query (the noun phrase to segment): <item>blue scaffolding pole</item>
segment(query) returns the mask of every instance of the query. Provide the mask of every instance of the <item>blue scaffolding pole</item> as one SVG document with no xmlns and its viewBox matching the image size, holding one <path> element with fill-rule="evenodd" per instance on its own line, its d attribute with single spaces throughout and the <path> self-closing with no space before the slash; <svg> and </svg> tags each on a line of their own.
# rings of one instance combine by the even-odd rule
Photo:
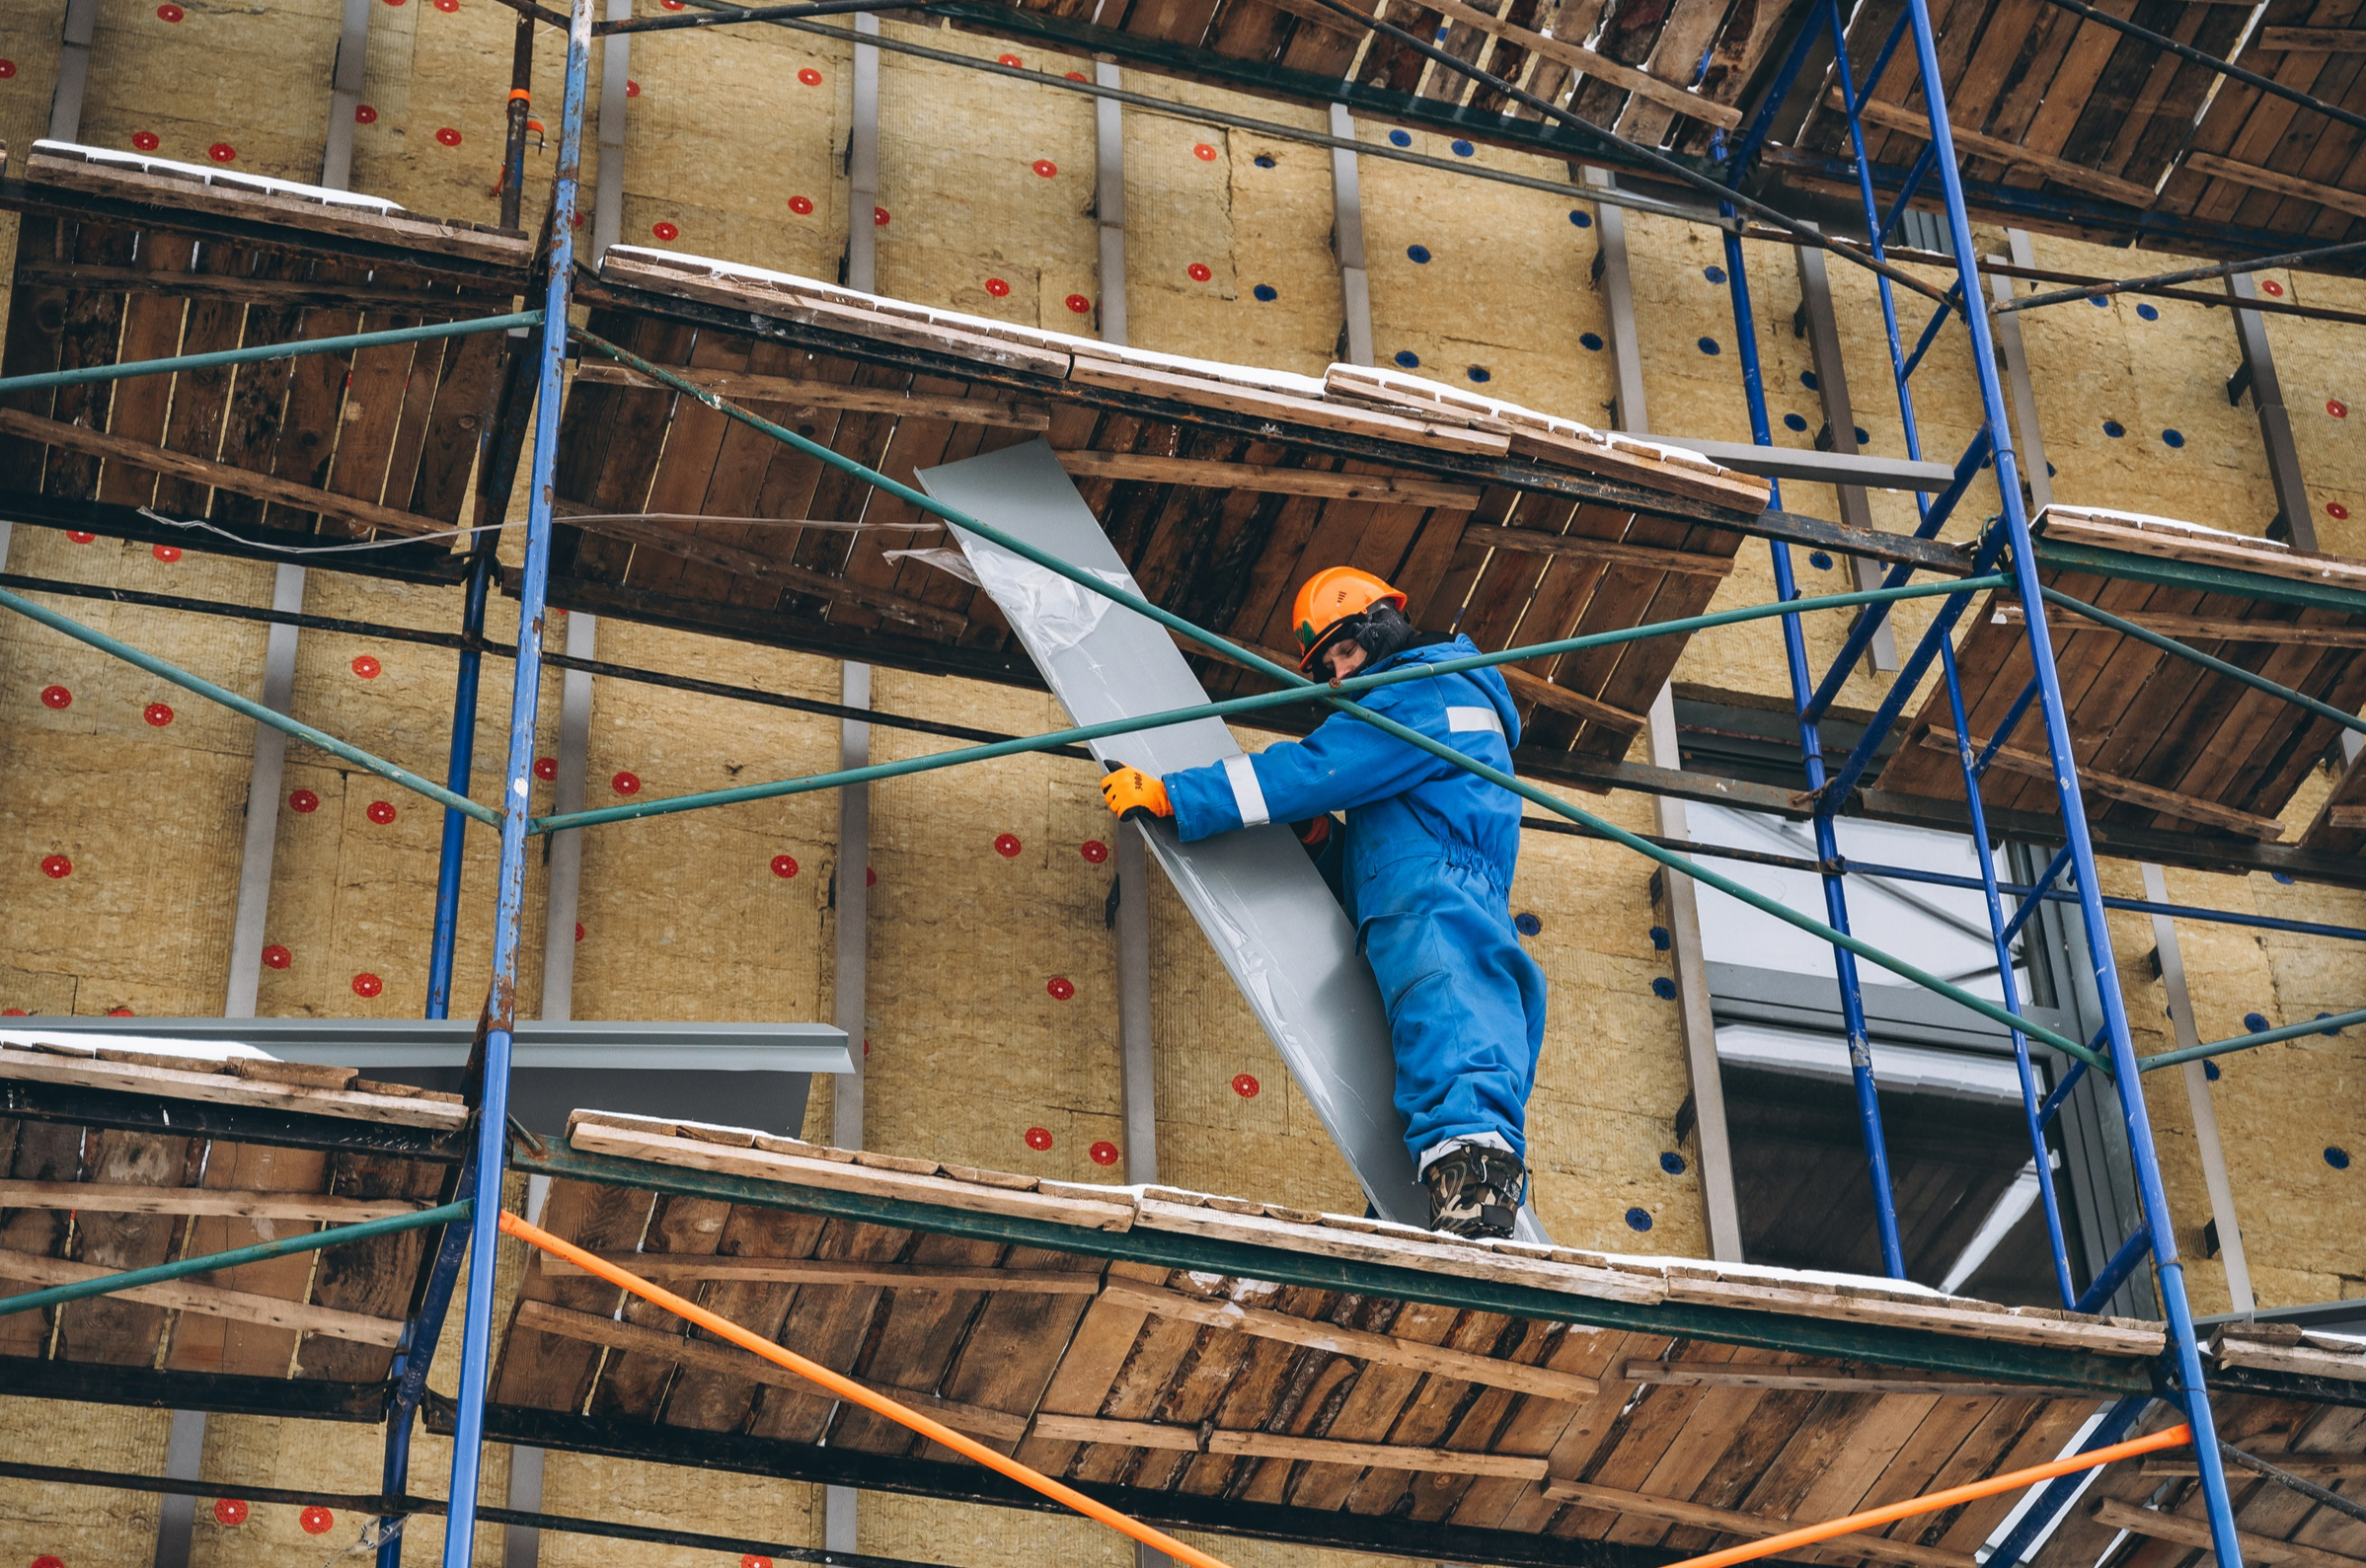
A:
<svg viewBox="0 0 2366 1568">
<path fill-rule="evenodd" d="M 443 1568 L 470 1568 L 473 1558 L 492 1347 L 494 1269 L 508 1132 L 507 1101 L 529 829 L 529 811 L 541 676 L 566 332 L 546 329 L 539 339 L 529 495 L 508 745 L 502 777 L 499 856 L 491 982 L 474 1065 L 481 1073 L 467 1194 L 477 1202 L 469 1230 L 453 1452 Z M 591 0 L 573 0 L 569 34 L 559 153 L 550 214 L 543 321 L 563 325 L 571 303 L 584 105 L 593 21 Z M 422 1370 L 426 1345 L 417 1350 Z"/>
<path fill-rule="evenodd" d="M 2013 917 L 2005 911 L 1980 809 L 1979 781 L 1997 742 L 1972 755 L 1952 648 L 1952 631 L 1973 595 L 1949 594 L 1848 760 L 1827 781 L 1815 729 L 1883 611 L 1870 606 L 1820 684 L 1809 679 L 1797 617 L 1785 617 L 1786 647 L 1809 787 L 1819 793 L 1814 821 L 1819 859 L 1833 860 L 1832 822 L 1936 657 L 1955 721 L 1978 848 L 1981 881 L 2009 1007 L 2014 999 L 2010 945 L 2016 931 L 2059 876 L 2078 903 L 2103 1023 L 2097 1041 L 2107 1057 L 2126 1131 L 2143 1218 L 2077 1298 L 2051 1183 L 2045 1129 L 2069 1080 L 2040 1107 L 2024 1036 L 2014 1036 L 2028 1128 L 2042 1187 L 2059 1290 L 2078 1310 L 2097 1310 L 2149 1251 L 2169 1335 L 2160 1384 L 2188 1420 L 2218 1568 L 2241 1568 L 2241 1553 L 2175 1236 L 2116 966 L 2056 666 L 1999 368 L 1953 141 L 1928 0 L 1909 0 L 1862 90 L 1851 79 L 1845 24 L 1838 3 L 1828 5 L 1808 32 L 1828 31 L 1870 241 L 1878 258 L 1890 226 L 1930 177 L 1936 174 L 1958 276 L 1949 298 L 1906 354 L 1886 278 L 1879 287 L 1887 342 L 1910 453 L 1921 447 L 1908 380 L 1951 314 L 1964 321 L 1981 398 L 1981 429 L 1964 453 L 1949 490 L 1923 510 L 1921 534 L 1933 534 L 1980 467 L 1993 464 L 2002 513 L 1989 524 L 1975 571 L 2004 555 L 2019 598 L 2033 676 L 2012 718 L 2034 709 L 2043 726 L 2065 832 L 2064 850 Z M 1904 39 L 1909 39 L 1929 117 L 1928 147 L 1884 208 L 1876 193 L 1860 115 L 1866 97 Z M 1894 1212 L 1855 966 L 1839 952 L 1838 974 L 1885 1260 L 1892 1275 L 1904 1273 L 1897 1260 Z M 1742 246 L 1730 232 L 1725 243 L 1744 389 L 1756 443 L 1772 445 Z M 1780 103 L 1809 52 L 1804 39 L 1791 52 L 1765 103 Z M 1846 930 L 1845 892 L 1838 875 L 1823 877 L 1830 924 Z M 1742 140 L 1731 177 L 1755 155 L 1766 128 L 1763 112 Z M 1771 545 L 1779 596 L 1793 595 L 1787 549 Z"/>
</svg>

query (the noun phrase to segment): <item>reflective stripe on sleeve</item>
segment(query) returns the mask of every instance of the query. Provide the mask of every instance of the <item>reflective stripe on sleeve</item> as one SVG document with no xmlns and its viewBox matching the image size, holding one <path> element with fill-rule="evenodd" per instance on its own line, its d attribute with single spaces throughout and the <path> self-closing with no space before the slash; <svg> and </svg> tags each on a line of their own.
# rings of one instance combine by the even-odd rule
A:
<svg viewBox="0 0 2366 1568">
<path fill-rule="evenodd" d="M 1236 755 L 1223 760 L 1222 765 L 1232 788 L 1237 809 L 1244 827 L 1264 825 L 1270 821 L 1268 808 L 1251 759 L 1246 755 Z"/>
<path fill-rule="evenodd" d="M 1501 717 L 1493 708 L 1474 706 L 1448 706 L 1445 710 L 1450 732 L 1491 731 L 1501 737 L 1505 732 Z"/>
</svg>

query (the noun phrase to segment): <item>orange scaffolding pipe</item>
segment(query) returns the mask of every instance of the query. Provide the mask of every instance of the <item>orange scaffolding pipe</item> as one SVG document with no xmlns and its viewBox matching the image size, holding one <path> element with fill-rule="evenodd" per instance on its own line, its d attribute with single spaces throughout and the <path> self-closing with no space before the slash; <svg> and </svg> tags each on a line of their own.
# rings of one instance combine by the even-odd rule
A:
<svg viewBox="0 0 2366 1568">
<path fill-rule="evenodd" d="M 2058 1458 L 2052 1461 L 1799 1529 L 1738 1546 L 1683 1560 L 1669 1568 L 1722 1568 L 1954 1506 L 2129 1457 L 2190 1443 L 2190 1427 L 2181 1423 L 2152 1435 Z"/>
<path fill-rule="evenodd" d="M 499 1215 L 499 1230 L 649 1302 L 753 1354 L 810 1380 L 843 1400 L 860 1405 L 900 1424 L 1077 1512 L 1194 1568 L 1229 1568 L 1222 1560 L 1130 1518 L 893 1399 L 838 1374 L 504 1211 Z"/>
</svg>

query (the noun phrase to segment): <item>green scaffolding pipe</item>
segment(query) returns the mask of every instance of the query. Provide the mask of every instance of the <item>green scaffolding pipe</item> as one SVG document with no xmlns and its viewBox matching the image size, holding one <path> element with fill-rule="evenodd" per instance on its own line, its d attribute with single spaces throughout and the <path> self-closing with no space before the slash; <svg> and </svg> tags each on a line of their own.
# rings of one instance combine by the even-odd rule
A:
<svg viewBox="0 0 2366 1568">
<path fill-rule="evenodd" d="M 1230 699 L 861 768 L 534 819 L 533 832 L 548 833 L 853 785 L 1183 723 L 1317 700 L 1328 694 L 1351 695 L 1382 687 L 1513 662 L 1804 612 L 1951 594 L 2011 584 L 2003 574 L 1844 593 L 1734 609 L 1350 678 L 1325 687 L 1299 687 Z"/>
<path fill-rule="evenodd" d="M 1666 866 L 1871 962 L 1997 1023 L 2059 1049 L 2108 1076 L 2109 1064 L 2082 1043 L 2036 1023 L 1763 894 L 1459 752 L 1441 742 L 1344 699 L 1249 648 L 1243 648 L 1128 591 L 1107 584 L 1096 576 L 767 419 L 583 330 L 570 329 L 576 340 L 698 402 L 965 531 L 981 537 L 1229 658 L 1291 687 L 1309 688 L 1335 708 Z"/>
<path fill-rule="evenodd" d="M 316 354 L 466 336 L 540 325 L 544 312 L 535 310 L 498 316 L 220 350 L 172 357 L 0 378 L 0 395 Z M 159 274 L 159 286 L 169 285 L 169 274 Z"/>
<path fill-rule="evenodd" d="M 2308 1022 L 2292 1024 L 2140 1058 L 2138 1064 L 2140 1071 L 2149 1072 L 2268 1044 L 2277 1043 L 2310 1035 L 2331 1033 L 2352 1025 L 2366 1022 L 2366 1009 L 2355 1009 L 2348 1012 L 2321 1017 Z"/>
<path fill-rule="evenodd" d="M 499 826 L 497 812 L 309 725 L 192 674 L 8 590 L 0 589 L 0 605 L 183 688 L 289 735 L 489 826 Z"/>
<path fill-rule="evenodd" d="M 2121 633 L 2283 700 L 2352 730 L 2366 735 L 2366 719 L 2201 651 L 2177 639 L 2126 620 L 2051 587 L 2042 590 L 2047 600 Z"/>
<path fill-rule="evenodd" d="M 473 1201 L 465 1199 L 443 1206 L 277 1239 L 228 1251 L 178 1260 L 46 1289 L 0 1300 L 0 1317 L 258 1262 L 290 1254 L 464 1220 L 472 1213 Z"/>
</svg>

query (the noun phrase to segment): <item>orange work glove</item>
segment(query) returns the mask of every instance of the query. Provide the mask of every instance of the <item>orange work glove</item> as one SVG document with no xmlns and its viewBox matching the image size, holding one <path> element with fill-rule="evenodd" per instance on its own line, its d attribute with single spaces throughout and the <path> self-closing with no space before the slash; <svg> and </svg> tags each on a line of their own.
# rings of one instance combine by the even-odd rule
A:
<svg viewBox="0 0 2366 1568">
<path fill-rule="evenodd" d="M 1160 817 L 1171 817 L 1174 813 L 1163 782 L 1157 777 L 1132 768 L 1113 765 L 1101 782 L 1101 790 L 1110 810 L 1126 821 L 1133 819 L 1137 813 Z"/>
</svg>

